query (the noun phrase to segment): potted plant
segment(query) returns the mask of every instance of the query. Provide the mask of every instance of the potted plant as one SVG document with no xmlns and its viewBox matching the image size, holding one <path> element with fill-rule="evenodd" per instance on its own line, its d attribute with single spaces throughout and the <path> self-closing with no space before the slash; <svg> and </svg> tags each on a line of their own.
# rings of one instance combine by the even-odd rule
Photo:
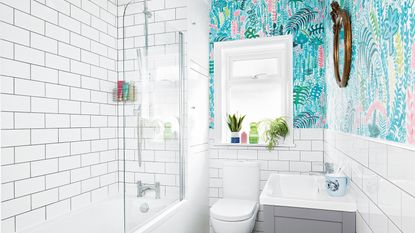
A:
<svg viewBox="0 0 415 233">
<path fill-rule="evenodd" d="M 231 132 L 231 143 L 240 143 L 239 131 L 242 129 L 242 123 L 246 115 L 242 116 L 238 116 L 237 114 L 230 115 L 228 114 L 227 118 L 227 122 L 229 129 Z"/>
<path fill-rule="evenodd" d="M 274 149 L 277 144 L 278 146 L 278 142 L 281 138 L 285 139 L 289 132 L 289 128 L 287 123 L 284 117 L 278 117 L 278 118 L 266 120 L 262 121 L 261 124 L 263 124 L 265 129 L 264 130 L 263 137 L 265 141 L 267 144 L 267 149 L 270 151 Z"/>
</svg>

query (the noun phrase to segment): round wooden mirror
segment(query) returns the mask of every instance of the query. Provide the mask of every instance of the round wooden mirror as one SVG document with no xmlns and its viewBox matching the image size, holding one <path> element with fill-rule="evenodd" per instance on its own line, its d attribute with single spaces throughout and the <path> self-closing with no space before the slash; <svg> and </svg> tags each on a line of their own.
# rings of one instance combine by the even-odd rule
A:
<svg viewBox="0 0 415 233">
<path fill-rule="evenodd" d="M 352 34 L 350 18 L 345 10 L 341 9 L 337 1 L 331 3 L 332 12 L 330 12 L 333 23 L 333 27 L 334 39 L 333 43 L 334 47 L 333 49 L 334 69 L 336 81 L 338 85 L 342 88 L 347 86 L 349 78 L 351 66 L 352 46 Z"/>
</svg>

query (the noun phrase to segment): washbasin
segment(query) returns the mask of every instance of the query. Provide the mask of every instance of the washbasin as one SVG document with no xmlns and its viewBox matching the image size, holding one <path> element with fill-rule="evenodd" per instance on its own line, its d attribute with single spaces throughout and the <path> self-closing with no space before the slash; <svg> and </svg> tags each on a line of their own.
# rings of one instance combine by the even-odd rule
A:
<svg viewBox="0 0 415 233">
<path fill-rule="evenodd" d="M 260 204 L 263 205 L 284 206 L 289 207 L 308 208 L 352 212 L 356 211 L 356 206 L 355 199 L 350 191 L 346 196 L 340 197 L 332 197 L 328 195 L 325 189 L 325 179 L 323 175 L 295 174 L 271 174 L 260 196 Z"/>
</svg>

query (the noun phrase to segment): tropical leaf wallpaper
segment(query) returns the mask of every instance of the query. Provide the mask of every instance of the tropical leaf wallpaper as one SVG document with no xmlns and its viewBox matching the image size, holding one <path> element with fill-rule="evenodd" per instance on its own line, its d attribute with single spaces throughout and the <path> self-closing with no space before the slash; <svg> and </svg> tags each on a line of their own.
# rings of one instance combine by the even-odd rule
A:
<svg viewBox="0 0 415 233">
<path fill-rule="evenodd" d="M 287 34 L 294 34 L 294 76 L 293 85 L 294 126 L 298 128 L 326 127 L 349 133 L 403 143 L 415 144 L 415 0 L 338 0 L 341 6 L 346 9 L 351 17 L 353 40 L 352 68 L 348 87 L 340 89 L 335 82 L 332 59 L 333 35 L 329 0 L 212 0 L 210 30 L 210 108 L 211 128 L 213 128 L 214 108 L 213 103 L 213 43 L 218 41 L 246 39 Z"/>
<path fill-rule="evenodd" d="M 352 70 L 348 87 L 340 90 L 335 83 L 332 60 L 332 44 L 333 34 L 327 29 L 324 45 L 328 55 L 326 59 L 327 75 L 327 123 L 330 128 L 350 133 L 404 143 L 415 144 L 415 0 L 339 0 L 340 5 L 348 11 L 351 17 L 353 38 Z M 325 15 L 325 28 L 332 28 L 329 16 L 330 9 L 327 6 Z M 329 6 L 331 1 L 327 1 L 325 5 Z"/>
<path fill-rule="evenodd" d="M 294 104 L 294 123 L 297 128 L 326 127 L 326 113 L 325 58 L 325 48 L 323 44 L 325 36 L 324 25 L 325 4 L 324 0 L 212 0 L 210 16 L 210 125 L 213 129 L 214 107 L 214 82 L 213 46 L 214 42 L 256 38 L 290 34 L 294 35 L 294 78 L 293 82 Z"/>
</svg>

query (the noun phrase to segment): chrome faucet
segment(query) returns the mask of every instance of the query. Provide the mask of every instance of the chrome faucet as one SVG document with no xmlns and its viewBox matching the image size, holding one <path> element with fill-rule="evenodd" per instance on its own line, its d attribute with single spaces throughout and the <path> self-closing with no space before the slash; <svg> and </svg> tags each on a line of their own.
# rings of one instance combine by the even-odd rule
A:
<svg viewBox="0 0 415 233">
<path fill-rule="evenodd" d="M 310 175 L 321 175 L 330 174 L 334 173 L 334 163 L 330 163 L 326 162 L 325 161 L 323 171 L 317 171 L 309 172 Z"/>
<path fill-rule="evenodd" d="M 147 191 L 155 191 L 155 197 L 156 199 L 160 199 L 160 184 L 159 182 L 155 182 L 155 184 L 142 184 L 142 182 L 141 181 L 137 181 L 137 197 L 143 197 Z"/>
</svg>

